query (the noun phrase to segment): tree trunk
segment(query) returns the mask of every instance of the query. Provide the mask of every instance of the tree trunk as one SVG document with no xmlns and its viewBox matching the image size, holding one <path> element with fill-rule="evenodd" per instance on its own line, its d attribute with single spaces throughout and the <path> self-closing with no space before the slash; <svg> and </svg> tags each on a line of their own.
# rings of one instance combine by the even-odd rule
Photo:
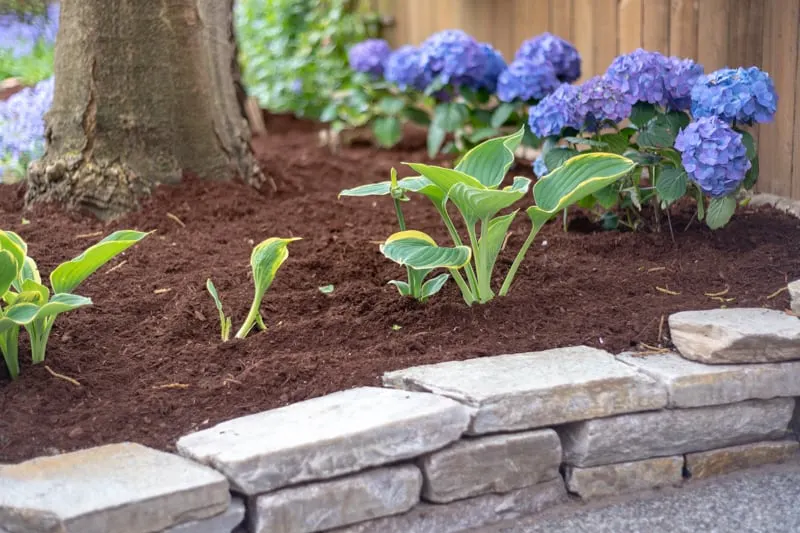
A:
<svg viewBox="0 0 800 533">
<path fill-rule="evenodd" d="M 203 178 L 225 180 L 236 176 L 256 185 L 261 176 L 249 148 L 250 133 L 237 93 L 236 48 L 233 31 L 233 0 L 62 0 L 55 58 L 55 88 L 53 104 L 46 116 L 46 156 L 30 167 L 27 203 L 49 201 L 92 212 L 102 218 L 110 218 L 137 207 L 140 200 L 158 183 L 178 183 L 186 170 Z"/>
</svg>

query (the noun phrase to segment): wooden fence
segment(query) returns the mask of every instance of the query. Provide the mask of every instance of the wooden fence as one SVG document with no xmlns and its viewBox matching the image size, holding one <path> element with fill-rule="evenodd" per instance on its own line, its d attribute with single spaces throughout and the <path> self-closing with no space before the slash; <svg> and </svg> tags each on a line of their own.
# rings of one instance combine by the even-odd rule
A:
<svg viewBox="0 0 800 533">
<path fill-rule="evenodd" d="M 692 57 L 704 65 L 707 72 L 726 66 L 761 66 L 773 77 L 779 97 L 778 113 L 775 122 L 761 127 L 758 133 L 761 173 L 758 190 L 800 200 L 800 89 L 800 64 L 797 57 L 800 40 L 800 0 L 372 0 L 372 6 L 394 21 L 385 34 L 392 44 L 418 44 L 435 31 L 450 28 L 463 29 L 482 41 L 490 42 L 510 60 L 521 42 L 546 30 L 573 42 L 582 55 L 584 79 L 604 71 L 616 55 L 641 47 L 683 57 Z"/>
</svg>

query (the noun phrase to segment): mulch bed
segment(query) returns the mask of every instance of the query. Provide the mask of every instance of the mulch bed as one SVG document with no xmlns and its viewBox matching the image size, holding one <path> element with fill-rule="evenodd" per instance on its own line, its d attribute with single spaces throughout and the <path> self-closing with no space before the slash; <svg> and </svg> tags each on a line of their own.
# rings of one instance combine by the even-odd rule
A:
<svg viewBox="0 0 800 533">
<path fill-rule="evenodd" d="M 253 142 L 265 169 L 277 187 L 257 192 L 241 184 L 206 182 L 189 179 L 179 187 L 160 187 L 141 211 L 109 224 L 44 207 L 24 211 L 21 186 L 0 186 L 0 227 L 20 232 L 45 274 L 101 237 L 84 235 L 124 228 L 158 231 L 92 277 L 76 291 L 93 299 L 96 305 L 59 317 L 50 341 L 46 363 L 52 371 L 79 380 L 80 387 L 54 376 L 43 366 L 30 366 L 27 341 L 23 341 L 21 379 L 12 383 L 0 372 L 0 463 L 128 439 L 169 451 L 178 436 L 229 419 L 355 386 L 377 385 L 382 372 L 428 363 L 583 344 L 617 352 L 647 345 L 669 344 L 664 317 L 679 310 L 716 308 L 723 304 L 704 294 L 728 290 L 729 305 L 788 309 L 787 293 L 769 296 L 800 274 L 800 221 L 770 209 L 742 210 L 727 227 L 714 233 L 695 221 L 685 232 L 690 210 L 673 210 L 674 234 L 602 232 L 594 230 L 578 212 L 573 217 L 573 231 L 564 233 L 558 222 L 547 227 L 532 248 L 508 297 L 466 308 L 454 283 L 424 306 L 400 297 L 386 281 L 404 276 L 403 270 L 380 255 L 376 244 L 397 229 L 389 199 L 336 199 L 340 189 L 387 178 L 392 165 L 408 176 L 402 161 L 425 161 L 424 138 L 415 134 L 394 151 L 352 146 L 335 155 L 318 146 L 313 126 L 275 118 L 267 123 L 271 137 Z M 248 260 L 253 244 L 270 236 L 300 236 L 263 303 L 263 315 L 270 329 L 242 341 L 220 342 L 217 313 L 204 285 L 211 276 L 238 328 L 253 296 Z M 423 199 L 406 205 L 409 224 L 448 242 L 437 216 Z M 528 229 L 526 217 L 519 216 L 498 270 L 503 275 Z M 521 163 L 515 172 L 530 176 L 529 163 Z M 325 295 L 318 287 L 333 283 L 334 293 Z"/>
</svg>

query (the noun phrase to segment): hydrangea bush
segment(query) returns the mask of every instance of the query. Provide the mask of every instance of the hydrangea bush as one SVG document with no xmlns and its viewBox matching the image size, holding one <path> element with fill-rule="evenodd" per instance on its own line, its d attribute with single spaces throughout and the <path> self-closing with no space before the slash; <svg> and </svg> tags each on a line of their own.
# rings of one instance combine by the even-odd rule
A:
<svg viewBox="0 0 800 533">
<path fill-rule="evenodd" d="M 19 12 L 4 12 L 2 3 L 0 3 L 0 81 L 9 78 L 16 78 L 28 85 L 32 85 L 51 76 L 53 72 L 53 56 L 55 39 L 58 27 L 59 7 L 58 3 L 46 4 L 42 2 L 41 6 L 31 5 L 38 8 L 31 13 Z"/>
<path fill-rule="evenodd" d="M 376 138 L 383 146 L 391 146 L 400 140 L 403 123 L 409 120 L 428 127 L 428 149 L 431 156 L 441 153 L 464 153 L 482 141 L 505 132 L 526 128 L 523 144 L 537 147 L 541 142 L 527 127 L 525 118 L 529 106 L 538 102 L 567 82 L 573 81 L 580 76 L 581 62 L 577 50 L 568 42 L 549 34 L 543 34 L 523 43 L 512 62 L 508 65 L 500 53 L 487 43 L 481 43 L 462 30 L 444 30 L 431 35 L 419 47 L 405 46 L 387 54 L 388 45 L 382 41 L 366 40 L 352 47 L 349 52 L 350 66 L 359 82 L 358 87 L 340 92 L 323 115 L 323 120 L 331 122 L 334 129 L 371 125 Z"/>
<path fill-rule="evenodd" d="M 24 89 L 0 104 L 0 182 L 13 182 L 23 177 L 30 162 L 40 157 L 44 151 L 44 136 L 45 132 L 44 115 L 50 107 L 53 98 L 54 78 L 39 82 L 35 87 Z"/>
<path fill-rule="evenodd" d="M 773 120 L 778 101 L 774 85 L 768 74 L 756 68 L 723 69 L 706 75 L 702 66 L 692 61 L 640 49 L 616 58 L 603 75 L 592 78 L 577 86 L 563 85 L 531 108 L 528 120 L 532 133 L 544 139 L 542 155 L 534 162 L 534 172 L 540 176 L 546 175 L 584 150 L 622 154 L 638 163 L 637 170 L 627 178 L 588 197 L 581 203 L 582 207 L 597 210 L 605 227 L 614 228 L 622 225 L 635 229 L 648 225 L 660 229 L 663 215 L 673 203 L 687 195 L 697 200 L 697 216 L 713 229 L 724 226 L 735 212 L 739 192 L 753 188 L 758 176 L 758 161 L 755 143 L 746 127 Z M 652 221 L 645 220 L 641 213 L 644 205 L 651 205 Z"/>
</svg>

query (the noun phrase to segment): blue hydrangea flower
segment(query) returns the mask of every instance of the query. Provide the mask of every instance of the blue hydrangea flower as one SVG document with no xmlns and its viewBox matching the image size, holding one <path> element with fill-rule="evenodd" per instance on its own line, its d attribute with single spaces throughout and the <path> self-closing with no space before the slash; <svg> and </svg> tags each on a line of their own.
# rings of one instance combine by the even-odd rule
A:
<svg viewBox="0 0 800 533">
<path fill-rule="evenodd" d="M 537 105 L 530 108 L 529 113 L 529 125 L 533 134 L 541 138 L 560 134 L 563 129 L 568 127 L 579 129 L 582 124 L 582 120 L 577 111 L 577 87 L 567 84 L 562 84 L 552 93 L 544 97 Z"/>
<path fill-rule="evenodd" d="M 498 78 L 502 72 L 506 69 L 506 63 L 501 53 L 495 49 L 488 43 L 479 43 L 484 57 L 483 61 L 484 65 L 483 75 L 476 88 L 485 89 L 493 93 L 497 90 Z"/>
<path fill-rule="evenodd" d="M 480 84 L 485 72 L 485 55 L 479 43 L 465 32 L 460 30 L 444 30 L 432 35 L 422 43 L 420 60 L 423 68 L 431 80 L 438 79 L 447 84 L 475 87 Z"/>
<path fill-rule="evenodd" d="M 712 73 L 695 85 L 691 93 L 693 117 L 716 116 L 728 122 L 735 121 L 748 124 L 771 122 L 776 111 L 778 97 L 775 91 L 774 84 L 768 74 L 755 67 L 750 68 L 722 69 Z"/>
<path fill-rule="evenodd" d="M 37 42 L 43 41 L 47 44 L 54 44 L 58 27 L 60 9 L 58 3 L 48 5 L 46 15 L 21 18 L 16 14 L 6 14 L 0 15 L 0 50 L 10 50 L 13 58 L 20 58 L 31 54 Z"/>
<path fill-rule="evenodd" d="M 388 58 L 385 63 L 384 76 L 386 80 L 395 84 L 403 91 L 410 87 L 419 90 L 424 90 L 430 82 L 420 61 L 421 53 L 419 49 L 409 45 L 405 45 L 394 51 Z"/>
<path fill-rule="evenodd" d="M 348 52 L 348 58 L 350 66 L 354 71 L 370 74 L 374 76 L 379 76 L 383 75 L 385 62 L 391 53 L 391 48 L 385 40 L 381 39 L 367 39 L 351 47 Z"/>
<path fill-rule="evenodd" d="M 673 110 L 684 111 L 688 111 L 691 106 L 691 91 L 697 81 L 704 76 L 704 70 L 702 65 L 696 63 L 690 59 L 683 59 L 673 56 L 664 59 L 663 74 L 662 78 L 665 88 L 668 103 L 667 107 Z"/>
<path fill-rule="evenodd" d="M 508 66 L 500 75 L 497 85 L 497 97 L 504 102 L 540 100 L 555 90 L 560 85 L 553 67 L 549 62 L 543 62 L 537 63 L 533 61 L 524 59 L 517 59 Z"/>
<path fill-rule="evenodd" d="M 576 48 L 571 43 L 547 32 L 522 43 L 514 59 L 526 59 L 541 63 L 547 61 L 553 65 L 556 75 L 561 82 L 570 83 L 581 77 L 581 58 Z"/>
<path fill-rule="evenodd" d="M 605 75 L 620 92 L 628 95 L 634 103 L 640 101 L 662 106 L 666 106 L 670 103 L 664 81 L 666 58 L 658 52 L 650 52 L 642 49 L 638 49 L 631 53 L 619 56 L 613 60 Z"/>
<path fill-rule="evenodd" d="M 584 125 L 591 130 L 596 130 L 600 123 L 608 121 L 616 123 L 630 116 L 632 108 L 634 102 L 630 96 L 622 92 L 604 76 L 595 76 L 578 86 L 576 108 L 578 115 L 583 118 Z"/>
<path fill-rule="evenodd" d="M 41 82 L 32 88 L 25 88 L 0 104 L 0 178 L 8 171 L 20 166 L 21 161 L 35 159 L 43 155 L 45 127 L 44 115 L 49 109 L 52 102 L 54 85 L 54 78 Z"/>
<path fill-rule="evenodd" d="M 535 175 L 540 178 L 548 174 L 549 171 L 544 160 L 543 154 L 539 154 L 535 160 L 533 164 L 533 170 Z"/>
<path fill-rule="evenodd" d="M 691 180 L 707 195 L 713 198 L 722 197 L 735 192 L 744 179 L 752 164 L 747 157 L 741 134 L 732 129 L 730 125 L 714 116 L 700 118 L 691 123 L 678 134 L 674 147 L 681 152 L 682 162 Z"/>
</svg>

